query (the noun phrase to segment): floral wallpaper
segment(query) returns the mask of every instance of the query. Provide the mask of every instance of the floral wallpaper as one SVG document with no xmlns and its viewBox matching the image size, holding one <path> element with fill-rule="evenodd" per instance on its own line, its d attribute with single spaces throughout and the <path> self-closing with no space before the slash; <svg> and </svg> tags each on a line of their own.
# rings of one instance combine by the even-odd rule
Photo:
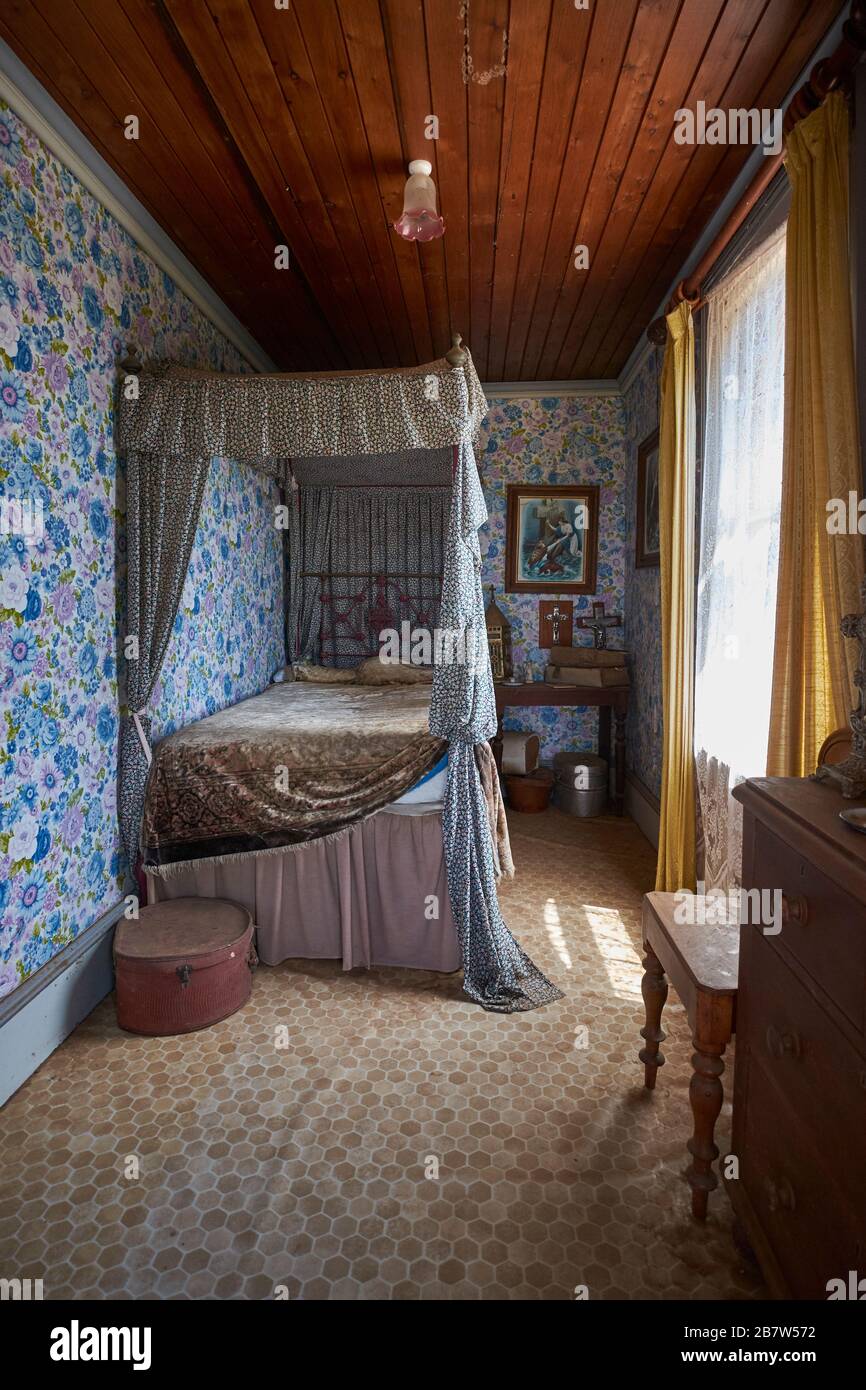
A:
<svg viewBox="0 0 866 1390">
<path fill-rule="evenodd" d="M 635 777 L 656 797 L 660 797 L 662 746 L 662 684 L 659 568 L 655 567 L 636 568 L 634 562 L 638 446 L 658 426 L 658 392 L 662 353 L 655 348 L 647 357 L 624 395 L 627 446 L 626 511 L 627 516 L 625 646 L 632 655 L 631 668 L 632 685 L 627 726 L 626 759 L 628 772 Z"/>
<path fill-rule="evenodd" d="M 118 664 L 123 592 L 123 483 L 112 448 L 115 364 L 133 344 L 141 356 L 237 370 L 243 363 L 217 330 L 139 249 L 129 235 L 9 109 L 0 102 L 0 724 L 0 995 L 6 994 L 49 960 L 118 898 L 124 877 L 117 823 Z M 186 589 L 156 699 L 155 729 L 162 733 L 263 688 L 282 660 L 282 583 L 278 534 L 272 526 L 273 487 L 222 460 L 213 464 Z"/>
<path fill-rule="evenodd" d="M 492 399 L 478 451 L 479 467 L 490 518 L 482 538 L 485 602 L 489 602 L 489 585 L 494 585 L 496 601 L 512 626 L 512 651 L 514 664 L 532 662 L 541 674 L 548 655 L 539 645 L 538 604 L 541 599 L 558 595 L 505 593 L 506 485 L 513 483 L 541 484 L 594 483 L 601 485 L 597 593 L 593 596 L 561 595 L 574 603 L 574 616 L 590 615 L 593 598 L 604 600 L 608 614 L 624 614 L 626 513 L 625 490 L 626 459 L 623 402 L 618 396 Z M 542 744 L 541 759 L 547 764 L 560 749 L 584 750 L 596 747 L 598 716 L 596 708 L 538 708 L 506 710 L 505 728 L 538 733 Z M 613 629 L 608 638 L 610 647 L 624 647 L 622 630 Z M 592 645 L 592 635 L 575 628 L 574 643 Z"/>
<path fill-rule="evenodd" d="M 213 460 L 174 634 L 154 692 L 153 738 L 163 737 L 179 727 L 264 689 L 276 669 L 286 664 L 283 625 L 283 578 L 282 533 L 272 524 L 279 495 L 276 483 L 228 460 Z"/>
</svg>

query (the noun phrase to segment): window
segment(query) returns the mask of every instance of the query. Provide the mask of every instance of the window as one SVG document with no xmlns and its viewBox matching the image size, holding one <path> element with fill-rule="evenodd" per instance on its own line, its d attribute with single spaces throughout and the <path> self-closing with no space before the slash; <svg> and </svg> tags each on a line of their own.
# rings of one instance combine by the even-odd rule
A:
<svg viewBox="0 0 866 1390">
<path fill-rule="evenodd" d="M 697 614 L 695 709 L 695 748 L 705 856 L 704 880 L 708 888 L 730 889 L 739 882 L 741 854 L 741 814 L 729 794 L 739 780 L 765 773 L 772 679 L 782 468 L 785 307 L 785 234 L 783 226 L 708 294 L 705 348 L 705 412 Z"/>
</svg>

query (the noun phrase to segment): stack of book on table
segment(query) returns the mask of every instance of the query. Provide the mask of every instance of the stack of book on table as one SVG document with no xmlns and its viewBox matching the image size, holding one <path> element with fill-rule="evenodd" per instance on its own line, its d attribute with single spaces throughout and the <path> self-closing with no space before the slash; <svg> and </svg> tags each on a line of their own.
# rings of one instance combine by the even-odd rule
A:
<svg viewBox="0 0 866 1390">
<path fill-rule="evenodd" d="M 551 647 L 550 652 L 550 661 L 545 670 L 545 680 L 550 684 L 590 687 L 608 687 L 625 686 L 629 684 L 628 670 L 626 666 L 627 652 L 608 649 L 598 649 L 591 647 Z"/>
</svg>

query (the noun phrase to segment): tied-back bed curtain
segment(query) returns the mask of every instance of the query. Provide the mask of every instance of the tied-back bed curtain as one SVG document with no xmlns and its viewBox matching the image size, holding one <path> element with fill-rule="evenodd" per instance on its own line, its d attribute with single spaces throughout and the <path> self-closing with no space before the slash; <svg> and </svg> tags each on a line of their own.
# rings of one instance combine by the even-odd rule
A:
<svg viewBox="0 0 866 1390">
<path fill-rule="evenodd" d="M 478 531 L 488 517 L 470 442 L 464 440 L 459 449 L 452 497 L 439 620 L 442 629 L 471 639 L 464 646 L 473 659 L 437 665 L 434 674 L 429 731 L 449 740 L 448 776 L 443 817 L 443 833 L 451 904 L 464 964 L 464 991 L 489 1011 L 508 1012 L 532 1009 L 563 996 L 526 956 L 505 925 L 498 904 L 491 833 L 473 748 L 496 734 L 497 722 L 492 676 L 487 646 Z"/>
<path fill-rule="evenodd" d="M 128 569 L 126 659 L 126 691 L 129 716 L 122 725 L 119 762 L 121 782 L 128 790 L 118 803 L 121 834 L 130 870 L 136 865 L 141 810 L 150 758 L 149 744 L 151 720 L 146 711 L 163 662 L 181 600 L 199 516 L 210 461 L 203 456 L 179 459 L 130 453 L 127 465 L 127 557 Z"/>
<path fill-rule="evenodd" d="M 196 460 L 204 470 L 211 456 L 233 457 L 290 484 L 288 460 L 349 458 L 393 451 L 453 449 L 453 476 L 440 605 L 440 626 L 451 634 L 453 658 L 435 666 L 431 700 L 430 732 L 449 741 L 449 769 L 443 818 L 443 835 L 449 892 L 463 959 L 465 992 L 489 1010 L 508 1012 L 533 1008 L 562 996 L 523 953 L 504 924 L 497 899 L 492 837 L 473 747 L 491 738 L 497 725 L 480 578 L 478 528 L 488 519 L 472 448 L 487 406 L 469 354 L 463 367 L 453 368 L 444 360 L 410 370 L 300 376 L 223 375 L 171 367 L 140 374 L 138 398 L 120 400 L 119 447 L 142 479 L 165 479 L 165 505 L 174 478 L 194 536 L 202 488 L 178 472 L 178 460 Z M 121 769 L 121 813 L 137 850 L 146 768 L 142 744 L 137 749 L 123 732 L 131 756 Z M 130 508 L 130 561 L 137 569 L 129 588 L 138 608 L 149 609 L 153 572 L 139 541 L 149 525 L 138 508 Z M 157 641 L 145 656 L 148 671 L 158 671 L 162 656 Z M 161 486 L 138 488 L 143 508 L 162 495 Z M 170 631 L 182 588 L 182 579 L 171 612 Z M 172 603 L 167 596 L 159 631 Z"/>
</svg>

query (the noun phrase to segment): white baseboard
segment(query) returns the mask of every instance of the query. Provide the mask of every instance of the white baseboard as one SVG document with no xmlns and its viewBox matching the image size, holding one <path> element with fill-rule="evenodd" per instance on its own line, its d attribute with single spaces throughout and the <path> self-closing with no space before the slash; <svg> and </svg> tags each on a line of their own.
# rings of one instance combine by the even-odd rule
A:
<svg viewBox="0 0 866 1390">
<path fill-rule="evenodd" d="M 125 909 L 122 901 L 112 907 L 51 961 L 0 1002 L 0 1106 L 16 1091 L 114 987 L 112 945 L 114 926 Z"/>
<path fill-rule="evenodd" d="M 658 850 L 660 819 L 658 802 L 638 778 L 628 775 L 626 779 L 625 798 L 625 809 L 654 848 Z"/>
</svg>

